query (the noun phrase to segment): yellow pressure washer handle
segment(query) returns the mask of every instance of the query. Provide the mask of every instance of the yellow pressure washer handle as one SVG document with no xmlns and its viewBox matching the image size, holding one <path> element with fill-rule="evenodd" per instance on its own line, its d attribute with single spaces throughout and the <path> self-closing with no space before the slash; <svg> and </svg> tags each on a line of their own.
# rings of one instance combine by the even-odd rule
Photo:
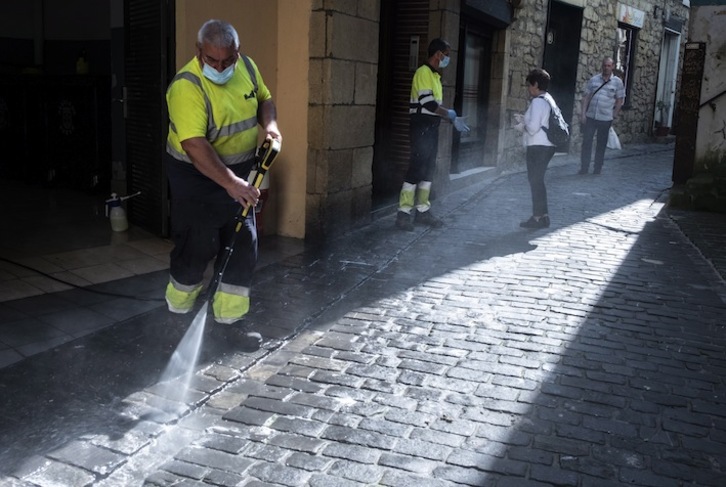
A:
<svg viewBox="0 0 726 487">
<path fill-rule="evenodd" d="M 253 181 L 253 186 L 259 189 L 261 185 L 265 175 L 281 151 L 281 141 L 277 139 L 268 138 L 267 137 L 259 148 L 257 153 L 258 165 L 257 172 Z M 245 207 L 241 214 L 242 218 L 246 218 L 252 206 Z M 242 222 L 238 222 L 236 230 L 239 231 Z"/>
<path fill-rule="evenodd" d="M 258 149 L 256 155 L 256 160 L 258 164 L 257 173 L 253 182 L 253 186 L 259 189 L 265 174 L 270 167 L 281 150 L 281 143 L 278 139 L 267 138 Z M 212 299 L 215 291 L 227 266 L 234 248 L 234 243 L 237 235 L 242 228 L 242 224 L 249 212 L 251 206 L 244 207 L 240 206 L 240 210 L 237 213 L 236 220 L 235 231 L 229 244 L 225 249 L 225 255 L 210 284 L 207 290 L 207 299 Z"/>
</svg>

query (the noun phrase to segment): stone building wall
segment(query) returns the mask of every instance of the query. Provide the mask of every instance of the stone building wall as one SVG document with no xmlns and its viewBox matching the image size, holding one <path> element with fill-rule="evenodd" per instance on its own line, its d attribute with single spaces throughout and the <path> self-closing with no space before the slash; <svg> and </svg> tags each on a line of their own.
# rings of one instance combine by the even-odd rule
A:
<svg viewBox="0 0 726 487">
<path fill-rule="evenodd" d="M 375 137 L 380 15 L 381 0 L 312 0 L 309 47 L 310 52 L 308 138 L 308 159 L 305 234 L 308 239 L 326 238 L 363 224 L 371 218 L 372 166 Z M 662 14 L 667 8 L 673 16 L 688 19 L 688 9 L 678 0 L 590 0 L 576 3 L 584 5 L 574 104 L 574 120 L 578 120 L 581 101 L 581 88 L 590 77 L 599 71 L 603 57 L 614 55 L 616 49 L 619 3 L 644 11 L 644 26 L 638 31 L 636 61 L 628 108 L 615 126 L 623 143 L 642 142 L 651 137 L 661 50 L 664 34 Z M 528 0 L 515 10 L 513 23 L 495 38 L 499 95 L 492 98 L 500 108 L 489 118 L 497 123 L 488 132 L 491 150 L 497 152 L 497 171 L 523 168 L 524 155 L 520 134 L 512 129 L 513 113 L 526 110 L 529 99 L 524 80 L 530 69 L 543 65 L 549 0 Z M 458 42 L 461 2 L 457 0 L 428 0 L 428 37 L 444 37 L 452 43 L 452 64 L 443 72 L 444 104 L 452 105 L 459 49 Z M 434 188 L 442 195 L 450 190 L 451 128 L 447 123 L 442 125 Z M 580 146 L 580 124 L 576 122 L 572 126 L 573 140 L 569 151 L 576 154 Z M 683 25 L 680 42 L 684 44 L 687 37 L 687 25 Z"/>
<path fill-rule="evenodd" d="M 706 43 L 706 53 L 700 98 L 700 105 L 695 156 L 694 173 L 717 172 L 719 177 L 726 178 L 726 60 L 724 54 L 726 50 L 726 5 L 704 5 L 696 7 L 692 21 L 694 30 L 691 41 Z"/>
<path fill-rule="evenodd" d="M 310 44 L 308 152 L 309 165 L 307 186 L 306 239 L 317 240 L 341 232 L 370 219 L 372 179 L 371 167 L 375 129 L 380 0 L 351 1 L 347 0 L 318 0 L 313 3 L 311 15 Z"/>
<path fill-rule="evenodd" d="M 521 133 L 511 128 L 514 123 L 514 113 L 524 113 L 529 103 L 529 96 L 526 86 L 525 78 L 531 69 L 542 66 L 544 50 L 544 42 L 547 14 L 547 5 L 549 0 L 533 0 L 515 12 L 515 19 L 507 31 L 510 49 L 509 57 L 508 88 L 508 98 L 506 102 L 507 114 L 504 120 L 504 126 L 500 129 L 505 131 L 506 135 L 503 139 L 502 155 L 499 161 L 499 171 L 506 171 L 521 167 L 524 163 L 524 152 Z"/>
<path fill-rule="evenodd" d="M 633 85 L 626 108 L 614 126 L 620 137 L 622 143 L 640 143 L 652 138 L 656 90 L 659 73 L 661 50 L 664 35 L 663 16 L 666 8 L 670 9 L 671 15 L 686 20 L 688 16 L 688 9 L 682 5 L 682 0 L 671 0 L 667 2 L 648 0 L 629 0 L 623 3 L 646 12 L 645 24 L 638 34 L 635 58 L 636 67 L 633 74 Z M 591 76 L 600 70 L 601 58 L 612 54 L 615 48 L 615 33 L 618 25 L 617 16 L 618 2 L 607 0 L 588 1 L 584 12 L 582 52 L 579 69 L 579 77 L 581 85 Z M 687 24 L 684 23 L 680 38 L 679 73 L 682 60 L 683 47 L 687 38 Z M 589 42 L 584 33 L 589 33 L 593 36 Z M 581 93 L 577 99 L 577 106 L 580 107 Z M 579 136 L 579 126 L 575 134 Z M 597 49 L 601 44 L 602 50 Z"/>
<path fill-rule="evenodd" d="M 695 131 L 695 144 L 691 145 L 688 134 L 681 134 L 676 143 L 676 154 L 687 154 L 692 150 L 691 176 L 683 186 L 671 192 L 670 205 L 692 209 L 726 213 L 726 61 L 723 56 L 726 51 L 726 5 L 722 5 L 715 1 L 703 1 L 694 6 L 690 21 L 692 31 L 691 42 L 705 43 L 705 55 L 702 78 L 698 100 L 697 127 Z M 682 160 L 677 160 L 676 165 L 690 164 L 687 156 Z"/>
</svg>

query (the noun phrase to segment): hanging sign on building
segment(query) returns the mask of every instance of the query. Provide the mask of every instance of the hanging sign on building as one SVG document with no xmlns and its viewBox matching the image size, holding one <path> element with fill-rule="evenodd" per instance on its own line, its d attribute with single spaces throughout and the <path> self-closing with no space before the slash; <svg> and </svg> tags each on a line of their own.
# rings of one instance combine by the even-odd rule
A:
<svg viewBox="0 0 726 487">
<path fill-rule="evenodd" d="M 646 15 L 644 11 L 622 3 L 618 3 L 618 21 L 641 29 L 644 25 L 645 17 Z"/>
</svg>

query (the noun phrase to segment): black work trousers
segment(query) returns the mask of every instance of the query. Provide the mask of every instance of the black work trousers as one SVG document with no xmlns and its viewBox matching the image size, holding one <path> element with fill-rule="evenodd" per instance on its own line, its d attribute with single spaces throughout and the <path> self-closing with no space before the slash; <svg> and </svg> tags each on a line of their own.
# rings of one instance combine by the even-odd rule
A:
<svg viewBox="0 0 726 487">
<path fill-rule="evenodd" d="M 254 209 L 241 223 L 240 230 L 236 231 L 237 221 L 235 217 L 240 205 L 230 198 L 228 202 L 212 202 L 189 198 L 172 198 L 171 211 L 172 240 L 174 247 L 170 255 L 170 273 L 174 280 L 185 285 L 196 285 L 202 282 L 204 272 L 210 261 L 215 258 L 215 272 L 223 265 L 227 252 L 231 254 L 221 282 L 237 286 L 250 287 L 258 253 Z M 234 239 L 234 244 L 228 249 Z"/>
<path fill-rule="evenodd" d="M 410 116 L 410 163 L 404 179 L 406 183 L 417 184 L 423 181 L 432 181 L 434 176 L 438 149 L 439 129 L 441 118 L 437 116 L 427 115 L 415 114 Z"/>
</svg>

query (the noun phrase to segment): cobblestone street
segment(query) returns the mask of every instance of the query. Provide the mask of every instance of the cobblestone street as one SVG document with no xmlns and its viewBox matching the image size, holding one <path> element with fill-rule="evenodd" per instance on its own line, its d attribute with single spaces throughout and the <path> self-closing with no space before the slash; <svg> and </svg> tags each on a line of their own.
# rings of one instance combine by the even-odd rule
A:
<svg viewBox="0 0 726 487">
<path fill-rule="evenodd" d="M 156 381 L 193 316 L 173 317 L 162 307 L 0 371 L 2 397 L 0 468 L 4 485 L 17 486 L 397 486 L 533 487 L 538 486 L 726 486 L 726 298 L 723 215 L 701 215 L 666 208 L 673 158 L 672 146 L 652 145 L 610 154 L 600 175 L 578 176 L 576 158 L 556 158 L 546 177 L 552 227 L 528 232 L 517 224 L 530 216 L 530 194 L 525 173 L 509 173 L 434 201 L 434 211 L 446 221 L 441 229 L 396 230 L 391 215 L 339 239 L 323 249 L 311 249 L 263 268 L 254 285 L 249 326 L 263 335 L 262 348 L 245 352 L 232 343 L 206 343 L 186 404 L 171 400 Z"/>
</svg>

